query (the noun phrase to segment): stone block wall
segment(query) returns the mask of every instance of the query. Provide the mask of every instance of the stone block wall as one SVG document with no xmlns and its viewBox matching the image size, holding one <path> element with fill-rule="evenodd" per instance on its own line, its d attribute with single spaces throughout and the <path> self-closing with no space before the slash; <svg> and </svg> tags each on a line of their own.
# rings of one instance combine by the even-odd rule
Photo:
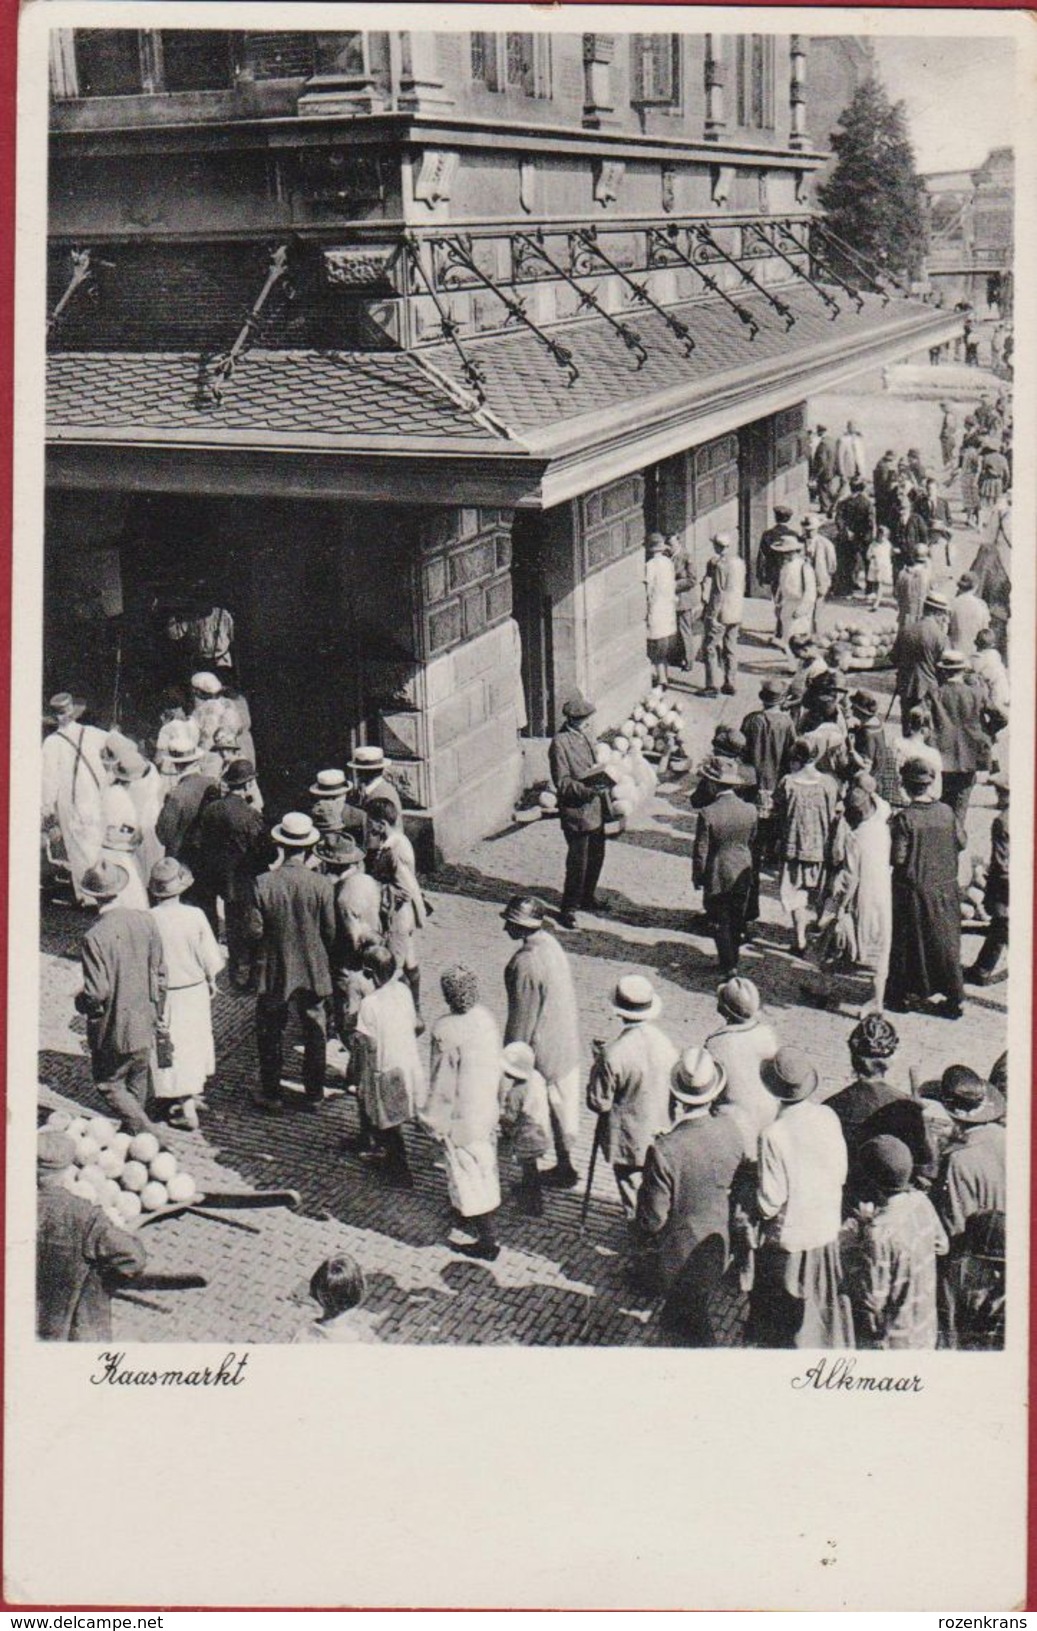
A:
<svg viewBox="0 0 1037 1631">
<path fill-rule="evenodd" d="M 597 704 L 602 727 L 620 720 L 648 685 L 644 580 L 645 483 L 638 473 L 588 494 L 576 502 L 578 558 L 581 567 L 585 650 L 583 686 Z"/>
</svg>

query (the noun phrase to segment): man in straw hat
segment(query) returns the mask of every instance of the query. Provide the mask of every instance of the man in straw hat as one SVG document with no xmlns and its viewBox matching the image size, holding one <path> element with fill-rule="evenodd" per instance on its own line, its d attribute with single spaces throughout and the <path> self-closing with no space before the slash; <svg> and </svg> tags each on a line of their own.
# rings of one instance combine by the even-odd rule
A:
<svg viewBox="0 0 1037 1631">
<path fill-rule="evenodd" d="M 648 1148 L 637 1203 L 637 1234 L 655 1248 L 659 1287 L 665 1294 L 660 1325 L 675 1345 L 691 1347 L 717 1346 L 716 1298 L 729 1254 L 729 1196 L 743 1154 L 742 1137 L 734 1118 L 714 1113 L 725 1086 L 725 1073 L 705 1047 L 691 1047 L 674 1062 L 669 1081 L 669 1129 L 659 1133 Z"/>
<path fill-rule="evenodd" d="M 111 1340 L 110 1291 L 114 1280 L 131 1280 L 142 1272 L 147 1258 L 139 1238 L 116 1226 L 102 1207 L 65 1187 L 75 1170 L 75 1145 L 67 1133 L 47 1127 L 37 1134 L 36 1335 L 42 1341 L 79 1341 L 100 1344 Z"/>
<path fill-rule="evenodd" d="M 626 975 L 618 981 L 613 994 L 613 1010 L 622 1025 L 621 1034 L 606 1045 L 597 1046 L 587 1088 L 587 1106 L 601 1118 L 601 1145 L 605 1158 L 612 1166 L 627 1220 L 633 1222 L 642 1169 L 651 1140 L 669 1125 L 670 1072 L 677 1059 L 677 1049 L 655 1023 L 663 1004 L 648 979 L 639 975 Z"/>
<path fill-rule="evenodd" d="M 983 699 L 981 691 L 966 679 L 967 667 L 965 656 L 958 650 L 947 648 L 938 661 L 939 687 L 930 700 L 934 744 L 940 752 L 943 772 L 942 800 L 951 807 L 960 822 L 964 824 L 972 791 L 978 771 L 988 769 L 991 761 L 991 743 L 983 725 Z"/>
<path fill-rule="evenodd" d="M 857 1152 L 859 1199 L 857 1212 L 845 1223 L 839 1244 L 845 1285 L 852 1307 L 856 1347 L 868 1349 L 936 1349 L 938 1333 L 937 1306 L 937 1257 L 947 1254 L 947 1234 L 928 1196 L 912 1185 L 914 1165 L 910 1149 L 899 1138 L 883 1133 L 866 1141 Z"/>
<path fill-rule="evenodd" d="M 98 917 L 85 936 L 81 949 L 83 987 L 74 1001 L 78 1012 L 85 1015 L 93 1078 L 98 1091 L 129 1133 L 156 1132 L 146 1112 L 150 1086 L 150 1061 L 166 999 L 167 975 L 161 937 L 149 911 L 127 910 L 120 899 L 129 879 L 129 857 L 124 865 L 102 860 L 82 876 L 81 889 L 98 906 Z"/>
<path fill-rule="evenodd" d="M 891 655 L 897 671 L 896 693 L 900 699 L 901 718 L 905 719 L 909 710 L 925 701 L 935 693 L 939 685 L 938 660 L 949 644 L 947 632 L 949 612 L 946 597 L 931 590 L 925 597 L 922 617 L 916 622 L 905 624 L 898 632 Z"/>
<path fill-rule="evenodd" d="M 757 831 L 757 811 L 738 795 L 741 779 L 738 767 L 716 755 L 705 762 L 701 773 L 704 781 L 715 789 L 712 801 L 699 811 L 693 850 L 693 886 L 702 890 L 703 906 L 715 940 L 720 979 L 727 980 L 737 971 L 741 945 L 757 891 L 754 850 Z"/>
<path fill-rule="evenodd" d="M 350 803 L 350 785 L 344 771 L 338 768 L 328 768 L 318 771 L 309 789 L 310 796 L 313 800 L 311 815 L 314 823 L 322 833 L 341 833 L 349 829 L 355 832 L 363 829 L 363 817 L 356 807 Z"/>
<path fill-rule="evenodd" d="M 788 651 L 791 635 L 798 633 L 808 633 L 813 628 L 817 594 L 817 584 L 814 569 L 807 559 L 802 539 L 796 533 L 787 533 L 771 544 L 771 553 L 777 564 L 774 594 L 777 642 Z"/>
<path fill-rule="evenodd" d="M 44 740 L 42 751 L 41 811 L 43 831 L 53 836 L 59 835 L 67 861 L 76 902 L 82 906 L 91 903 L 81 887 L 82 875 L 97 862 L 105 830 L 104 794 L 108 782 L 102 753 L 107 735 L 100 728 L 80 723 L 86 704 L 65 690 L 50 698 L 49 710 L 54 729 Z"/>
<path fill-rule="evenodd" d="M 208 801 L 218 796 L 217 784 L 213 778 L 200 774 L 200 768 L 203 752 L 193 731 L 188 728 L 189 722 L 185 721 L 167 735 L 164 752 L 167 771 L 177 779 L 167 794 L 155 826 L 156 836 L 167 854 L 197 865 L 197 850 L 194 830 L 201 810 Z"/>
<path fill-rule="evenodd" d="M 595 747 L 586 728 L 595 711 L 594 704 L 577 691 L 566 699 L 562 708 L 564 725 L 551 742 L 549 752 L 550 773 L 557 792 L 560 822 L 568 850 L 559 922 L 564 928 L 576 928 L 576 910 L 599 911 L 596 892 L 605 856 L 604 809 L 601 781 L 595 755 Z"/>
<path fill-rule="evenodd" d="M 230 978 L 238 990 L 246 989 L 252 980 L 253 946 L 248 934 L 248 917 L 252 902 L 254 882 L 267 857 L 268 844 L 264 821 L 249 797 L 256 769 L 250 760 L 241 758 L 232 761 L 223 769 L 218 797 L 207 800 L 200 811 L 197 824 L 196 863 L 200 867 L 202 887 L 197 897 L 215 929 L 217 899 L 222 899 Z"/>
<path fill-rule="evenodd" d="M 350 795 L 352 801 L 364 814 L 364 848 L 370 848 L 367 808 L 371 801 L 377 798 L 389 800 L 395 806 L 398 816 L 402 815 L 402 805 L 398 791 L 386 775 L 387 759 L 383 748 L 378 745 L 362 745 L 357 747 L 348 763 L 348 768 L 353 772 L 354 780 Z"/>
<path fill-rule="evenodd" d="M 330 879 L 314 869 L 311 861 L 320 836 L 309 815 L 289 811 L 271 833 L 278 852 L 277 865 L 258 878 L 248 924 L 250 938 L 261 944 L 260 973 L 255 1019 L 260 1075 L 259 1093 L 251 1096 L 256 1109 L 276 1113 L 282 1106 L 283 1037 L 290 1005 L 295 1005 L 301 1023 L 304 1043 L 303 1076 L 306 1109 L 316 1110 L 323 1103 L 327 1045 L 327 1002 L 332 992 L 330 956 L 336 937 L 334 891 Z"/>
<path fill-rule="evenodd" d="M 901 767 L 901 780 L 910 802 L 890 819 L 893 924 L 886 1006 L 897 1013 L 924 1006 L 933 996 L 943 997 L 942 1007 L 930 1011 L 952 1020 L 961 1016 L 963 993 L 960 946 L 961 926 L 958 886 L 958 856 L 965 843 L 965 832 L 948 804 L 932 799 L 933 771 L 923 760 L 909 759 Z"/>
<path fill-rule="evenodd" d="M 721 690 L 733 696 L 738 668 L 738 640 L 743 613 L 746 582 L 746 564 L 733 549 L 731 534 L 719 531 L 711 539 L 713 554 L 705 568 L 702 590 L 704 627 L 703 650 L 705 685 L 702 694 L 708 697 L 717 695 L 717 681 L 722 678 Z"/>
<path fill-rule="evenodd" d="M 547 1085 L 557 1165 L 542 1177 L 547 1187 L 572 1188 L 580 1181 L 571 1157 L 579 1134 L 580 1048 L 577 1001 L 569 960 L 556 939 L 546 930 L 543 905 L 532 896 L 512 896 L 502 915 L 508 937 L 519 943 L 503 974 L 509 1006 L 504 1043 L 525 1042 L 532 1048 L 536 1066 Z"/>
<path fill-rule="evenodd" d="M 785 1348 L 840 1348 L 854 1345 L 849 1310 L 842 1295 L 839 1250 L 843 1187 L 847 1173 L 847 1150 L 839 1122 L 832 1111 L 813 1100 L 820 1080 L 805 1051 L 786 1044 L 762 1068 L 763 1081 L 780 1104 L 778 1116 L 760 1135 L 756 1207 L 762 1223 L 762 1242 L 757 1253 L 746 1340 L 751 1346 Z"/>
<path fill-rule="evenodd" d="M 149 882 L 153 920 L 160 933 L 167 973 L 167 996 L 164 1020 L 171 1044 L 171 1064 L 160 1064 L 155 1078 L 155 1096 L 169 1124 L 192 1132 L 199 1126 L 195 1101 L 204 1094 L 207 1081 L 215 1074 L 216 1064 L 211 1011 L 217 977 L 224 965 L 224 956 L 202 908 L 188 904 L 182 898 L 192 883 L 191 871 L 170 856 L 156 863 Z"/>
<path fill-rule="evenodd" d="M 954 1122 L 958 1135 L 946 1154 L 933 1197 L 952 1241 L 962 1233 L 970 1216 L 978 1212 L 1005 1211 L 1006 1201 L 1006 1136 L 1004 1122 L 1006 1107 L 1002 1094 L 972 1068 L 959 1063 L 945 1069 L 937 1091 L 939 1099 Z"/>
</svg>

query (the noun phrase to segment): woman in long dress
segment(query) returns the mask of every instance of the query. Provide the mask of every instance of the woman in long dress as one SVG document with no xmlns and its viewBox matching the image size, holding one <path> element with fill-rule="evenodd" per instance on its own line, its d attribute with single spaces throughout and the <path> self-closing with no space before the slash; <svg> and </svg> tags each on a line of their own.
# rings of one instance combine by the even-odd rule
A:
<svg viewBox="0 0 1037 1631">
<path fill-rule="evenodd" d="M 846 931 L 846 951 L 851 962 L 869 971 L 873 983 L 871 1009 L 881 1013 L 888 971 L 892 936 L 892 883 L 890 867 L 891 842 L 889 824 L 890 806 L 874 792 L 858 784 L 847 792 L 844 811 L 846 829 L 841 868 L 833 881 L 828 914 L 836 924 L 843 923 Z"/>
<path fill-rule="evenodd" d="M 155 1096 L 170 1125 L 193 1131 L 198 1127 L 196 1103 L 216 1067 L 211 1011 L 216 979 L 224 963 L 224 955 L 201 908 L 184 903 L 181 897 L 194 881 L 189 869 L 170 856 L 157 863 L 151 875 L 152 914 L 162 941 L 168 979 L 165 1022 L 172 1048 L 171 1063 L 163 1063 L 161 1038 L 158 1067 L 155 1074 Z"/>
<path fill-rule="evenodd" d="M 831 841 L 838 797 L 838 785 L 833 777 L 818 771 L 816 764 L 816 745 L 800 736 L 793 744 L 789 754 L 790 772 L 779 782 L 775 795 L 775 811 L 781 838 L 782 868 L 779 890 L 781 902 L 793 925 L 795 951 L 801 955 L 806 949 L 807 932 L 811 908 L 822 898 L 827 869 L 832 856 Z"/>
<path fill-rule="evenodd" d="M 667 552 L 665 540 L 660 534 L 653 534 L 649 541 L 649 556 L 645 572 L 648 658 L 652 666 L 653 685 L 667 686 L 668 681 L 668 664 L 678 660 L 677 590 L 674 563 Z"/>
<path fill-rule="evenodd" d="M 430 1090 L 420 1121 L 443 1146 L 446 1159 L 450 1202 L 462 1230 L 459 1238 L 451 1233 L 451 1243 L 460 1253 L 491 1261 L 499 1254 L 493 1223 L 501 1202 L 497 1154 L 501 1041 L 497 1022 L 487 1008 L 479 1003 L 479 982 L 472 972 L 460 966 L 445 970 L 440 983 L 450 1011 L 432 1030 Z"/>
<path fill-rule="evenodd" d="M 364 952 L 363 969 L 373 987 L 359 1005 L 348 1077 L 357 1092 L 360 1120 L 360 1137 L 346 1140 L 343 1147 L 379 1164 L 387 1181 L 397 1188 L 413 1188 L 402 1130 L 424 1103 L 426 1092 L 425 1072 L 417 1047 L 417 1015 L 409 986 L 398 976 L 398 964 L 392 952 L 380 943 Z"/>
<path fill-rule="evenodd" d="M 948 804 L 932 799 L 933 769 L 921 760 L 911 759 L 902 766 L 901 777 L 911 802 L 893 815 L 890 826 L 892 875 L 893 933 L 886 1002 L 891 1011 L 904 1012 L 918 1007 L 953 1020 L 961 1015 L 963 994 L 958 883 L 958 857 L 965 843 L 965 832 Z M 944 998 L 940 1009 L 924 1008 L 933 995 Z"/>
</svg>

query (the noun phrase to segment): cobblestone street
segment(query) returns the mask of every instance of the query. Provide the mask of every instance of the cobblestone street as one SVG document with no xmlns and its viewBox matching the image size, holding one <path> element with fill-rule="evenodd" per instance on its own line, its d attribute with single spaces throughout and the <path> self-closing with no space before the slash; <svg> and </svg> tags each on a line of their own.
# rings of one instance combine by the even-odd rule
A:
<svg viewBox="0 0 1037 1631">
<path fill-rule="evenodd" d="M 113 1306 L 116 1341 L 286 1342 L 309 1314 L 305 1283 L 324 1257 L 346 1249 L 362 1263 L 370 1286 L 366 1316 L 382 1341 L 414 1343 L 640 1344 L 658 1341 L 653 1304 L 629 1289 L 625 1230 L 610 1171 L 599 1163 L 587 1229 L 579 1231 L 582 1190 L 548 1195 L 543 1220 L 527 1220 L 505 1201 L 500 1220 L 501 1256 L 491 1267 L 460 1259 L 444 1243 L 449 1222 L 445 1175 L 435 1145 L 417 1130 L 407 1131 L 416 1188 L 408 1193 L 387 1190 L 359 1161 L 338 1153 L 342 1134 L 355 1129 L 355 1102 L 335 1085 L 319 1116 L 291 1113 L 271 1122 L 249 1109 L 248 1090 L 256 1078 L 252 999 L 235 994 L 223 980 L 215 1009 L 218 1073 L 209 1090 L 200 1135 L 169 1134 L 168 1142 L 204 1189 L 294 1188 L 301 1208 L 180 1216 L 145 1230 L 151 1268 L 159 1272 L 198 1270 L 209 1282 L 201 1291 L 121 1293 Z M 665 1000 L 661 1025 L 681 1046 L 702 1041 L 716 1024 L 714 944 L 695 925 L 689 854 L 694 825 L 685 783 L 663 783 L 647 814 L 609 846 L 602 886 L 611 912 L 564 937 L 577 982 L 585 1065 L 593 1038 L 614 1034 L 610 998 L 619 972 L 649 974 Z M 423 1005 L 429 1023 L 443 1010 L 437 984 L 443 967 L 459 959 L 479 972 L 485 1002 L 504 1020 L 503 969 L 512 949 L 500 922 L 501 904 L 519 889 L 532 889 L 556 908 L 565 847 L 556 821 L 547 820 L 495 834 L 429 881 L 434 912 L 422 937 Z M 808 1047 L 828 1094 L 845 1084 L 853 1007 L 828 1012 L 803 1006 L 801 987 L 808 967 L 792 955 L 772 876 L 764 879 L 760 937 L 744 951 L 743 971 L 757 982 L 779 1035 Z M 44 897 L 40 1079 L 47 1104 L 70 1100 L 96 1109 L 80 1022 L 72 1020 L 83 919 Z M 926 1080 L 960 1060 L 985 1073 L 1004 1045 L 1006 985 L 979 993 L 969 987 L 965 1017 L 957 1025 L 917 1015 L 900 1018 L 896 1078 L 906 1084 L 910 1065 Z M 718 720 L 740 723 L 779 657 L 758 635 L 770 620 L 769 606 L 751 602 L 756 629 L 744 629 L 739 695 L 709 703 L 678 687 L 698 758 Z M 981 785 L 970 813 L 969 851 L 985 855 L 994 796 Z M 917 432 L 917 405 L 869 400 L 883 415 L 883 446 L 907 443 L 892 420 L 902 412 Z M 957 534 L 953 552 L 956 571 L 972 557 L 976 534 Z M 737 1342 L 744 1310 L 732 1296 L 725 1311 L 728 1340 Z M 586 1174 L 594 1118 L 584 1111 L 579 1167 Z M 830 414 L 870 404 L 843 397 L 824 406 Z M 289 1047 L 290 1073 L 298 1076 L 299 1055 Z M 889 691 L 889 675 L 866 682 Z"/>
</svg>

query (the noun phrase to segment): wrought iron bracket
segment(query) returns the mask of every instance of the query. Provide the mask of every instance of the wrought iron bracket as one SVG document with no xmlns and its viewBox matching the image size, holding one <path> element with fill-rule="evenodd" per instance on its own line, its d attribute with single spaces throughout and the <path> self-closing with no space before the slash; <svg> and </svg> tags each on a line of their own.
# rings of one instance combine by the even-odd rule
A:
<svg viewBox="0 0 1037 1631">
<path fill-rule="evenodd" d="M 747 223 L 748 229 L 766 246 L 767 250 L 785 262 L 795 274 L 810 286 L 819 296 L 829 310 L 833 321 L 839 316 L 841 308 L 836 300 L 804 270 L 801 265 L 780 247 L 768 233 L 767 229 L 756 223 Z M 786 231 L 777 222 L 778 231 Z M 787 234 L 793 242 L 799 242 Z"/>
<path fill-rule="evenodd" d="M 666 255 L 671 255 L 698 275 L 709 290 L 716 295 L 735 312 L 741 322 L 749 328 L 751 341 L 755 339 L 760 326 L 754 315 L 731 296 L 702 266 L 680 248 L 677 239 L 681 229 L 675 225 L 664 229 L 649 227 L 649 246 Z"/>
<path fill-rule="evenodd" d="M 420 282 L 436 308 L 439 318 L 439 326 L 442 337 L 452 345 L 458 356 L 463 375 L 473 392 L 480 407 L 484 404 L 486 395 L 486 380 L 484 372 L 466 354 L 457 337 L 459 325 L 448 313 L 421 261 L 419 246 L 411 234 L 407 234 L 403 240 L 404 253 L 412 273 Z"/>
<path fill-rule="evenodd" d="M 686 355 L 690 355 L 695 348 L 696 342 L 689 328 L 652 297 L 645 288 L 612 260 L 600 247 L 597 241 L 597 229 L 592 227 L 575 232 L 573 239 L 574 243 L 581 245 L 630 289 L 636 302 L 653 310 L 662 318 L 667 327 L 684 345 Z"/>
<path fill-rule="evenodd" d="M 809 249 L 811 261 L 817 264 L 832 282 L 842 289 L 854 302 L 858 313 L 863 310 L 864 302 L 862 295 L 841 277 L 826 258 L 817 253 L 816 244 L 816 224 L 811 223 L 811 239 Z"/>
<path fill-rule="evenodd" d="M 873 288 L 881 297 L 884 305 L 889 305 L 891 298 L 887 285 L 890 283 L 902 293 L 908 292 L 892 275 L 871 266 L 868 261 L 820 222 L 816 221 L 811 223 L 813 230 L 831 250 L 844 257 L 866 278 Z"/>
<path fill-rule="evenodd" d="M 465 236 L 436 240 L 436 245 L 441 248 L 447 264 L 460 267 L 501 301 L 508 313 L 508 320 L 520 323 L 531 331 L 550 354 L 557 365 L 567 373 L 570 386 L 579 378 L 579 370 L 569 349 L 544 332 L 529 316 L 522 301 L 503 292 L 476 264 L 472 254 L 471 238 Z"/>
<path fill-rule="evenodd" d="M 69 283 L 46 322 L 46 331 L 48 335 L 53 331 L 79 290 L 90 285 L 96 293 L 96 286 L 93 282 L 95 275 L 95 266 L 90 248 L 79 251 L 73 249 L 71 253 L 72 271 Z M 110 266 L 112 263 L 100 262 L 100 265 Z"/>
<path fill-rule="evenodd" d="M 625 346 L 636 357 L 636 366 L 639 370 L 648 359 L 648 352 L 640 339 L 628 326 L 608 312 L 591 290 L 582 288 L 573 273 L 562 266 L 546 251 L 541 241 L 542 231 L 534 235 L 517 233 L 515 240 L 525 254 L 538 259 L 573 289 L 579 297 L 581 306 L 591 309 L 607 323 L 620 338 Z"/>
<path fill-rule="evenodd" d="M 792 328 L 796 320 L 796 316 L 788 305 L 773 293 L 759 280 L 742 265 L 741 261 L 724 250 L 707 227 L 699 223 L 693 223 L 688 230 L 702 243 L 711 249 L 723 262 L 736 268 L 744 280 L 751 284 L 782 317 L 788 331 Z"/>
<path fill-rule="evenodd" d="M 239 361 L 246 351 L 261 323 L 265 305 L 274 288 L 288 273 L 288 244 L 282 244 L 273 251 L 265 281 L 259 294 L 246 316 L 243 325 L 229 350 L 211 359 L 206 380 L 206 391 L 216 405 L 220 402 L 225 384 L 232 378 Z"/>
</svg>

